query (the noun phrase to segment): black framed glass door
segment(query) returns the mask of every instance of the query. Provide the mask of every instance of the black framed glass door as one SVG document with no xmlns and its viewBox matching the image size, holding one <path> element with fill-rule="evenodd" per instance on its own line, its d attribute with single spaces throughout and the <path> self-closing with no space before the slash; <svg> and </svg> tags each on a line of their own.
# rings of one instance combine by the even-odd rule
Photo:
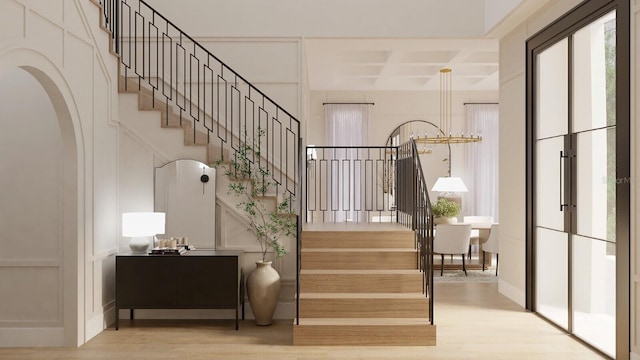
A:
<svg viewBox="0 0 640 360">
<path fill-rule="evenodd" d="M 527 256 L 527 307 L 606 355 L 622 359 L 628 357 L 628 311 L 628 292 L 629 234 L 629 199 L 628 192 L 629 154 L 628 71 L 628 9 L 614 1 L 593 1 L 587 1 L 528 41 L 527 156 L 528 181 Z"/>
</svg>

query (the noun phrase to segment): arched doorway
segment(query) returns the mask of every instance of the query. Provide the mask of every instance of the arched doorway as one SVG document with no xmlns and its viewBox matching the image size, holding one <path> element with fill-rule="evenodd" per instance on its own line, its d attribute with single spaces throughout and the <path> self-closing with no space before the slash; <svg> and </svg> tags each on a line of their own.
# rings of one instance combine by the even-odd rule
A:
<svg viewBox="0 0 640 360">
<path fill-rule="evenodd" d="M 0 291 L 3 305 L 0 309 L 0 319 L 2 323 L 0 346 L 76 346 L 84 342 L 80 297 L 82 284 L 79 279 L 82 258 L 79 254 L 78 187 L 78 148 L 71 114 L 63 93 L 69 90 L 61 90 L 53 79 L 43 71 L 33 66 L 0 66 L 0 111 L 3 115 L 0 134 L 0 169 L 4 174 L 0 180 L 0 245 L 3 250 L 0 256 Z"/>
</svg>

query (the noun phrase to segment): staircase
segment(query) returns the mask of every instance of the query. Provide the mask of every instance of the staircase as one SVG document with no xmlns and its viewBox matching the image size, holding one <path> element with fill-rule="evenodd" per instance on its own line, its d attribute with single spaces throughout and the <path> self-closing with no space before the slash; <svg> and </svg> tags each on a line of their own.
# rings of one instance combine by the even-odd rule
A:
<svg viewBox="0 0 640 360">
<path fill-rule="evenodd" d="M 436 327 L 429 322 L 429 302 L 423 291 L 423 275 L 418 266 L 418 253 L 415 248 L 414 232 L 396 223 L 344 224 L 307 224 L 302 233 L 299 309 L 299 325 L 294 319 L 293 334 L 294 345 L 436 345 Z"/>
<path fill-rule="evenodd" d="M 380 180 L 376 191 L 387 212 L 394 213 L 398 222 L 341 228 L 344 224 L 309 225 L 297 236 L 298 284 L 296 291 L 298 306 L 293 332 L 295 345 L 436 345 L 436 328 L 433 324 L 433 296 L 431 264 L 432 217 L 429 201 L 414 142 L 399 146 L 376 148 L 385 156 L 374 163 L 384 163 L 384 169 L 377 169 L 375 176 L 384 175 L 384 179 L 368 179 L 363 190 Z M 138 111 L 154 114 L 140 117 L 160 119 L 160 128 L 181 131 L 185 148 L 183 157 L 196 159 L 211 165 L 239 158 L 245 144 L 257 144 L 257 155 L 249 160 L 261 174 L 268 174 L 272 187 L 253 198 L 270 203 L 279 204 L 281 197 L 290 200 L 284 216 L 295 217 L 300 230 L 299 215 L 303 213 L 301 197 L 303 164 L 301 126 L 299 121 L 142 0 L 91 0 L 102 8 L 101 23 L 112 39 L 111 50 L 120 59 L 118 84 L 122 103 L 137 102 Z M 153 132 L 158 139 L 167 138 L 158 131 L 135 124 L 137 133 Z M 374 160 L 357 161 L 374 176 L 371 167 Z M 392 192 L 397 198 L 397 209 L 391 209 L 388 199 Z M 231 174 L 227 181 L 247 181 Z"/>
</svg>

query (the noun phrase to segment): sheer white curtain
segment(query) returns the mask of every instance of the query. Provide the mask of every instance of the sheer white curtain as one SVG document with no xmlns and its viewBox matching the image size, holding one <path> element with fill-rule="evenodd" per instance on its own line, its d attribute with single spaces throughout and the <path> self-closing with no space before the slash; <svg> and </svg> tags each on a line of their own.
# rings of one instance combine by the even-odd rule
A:
<svg viewBox="0 0 640 360">
<path fill-rule="evenodd" d="M 327 128 L 328 139 L 331 146 L 362 146 L 366 144 L 368 133 L 369 109 L 369 105 L 365 104 L 325 104 L 325 121 Z"/>
<path fill-rule="evenodd" d="M 346 167 L 342 161 L 335 161 L 330 163 L 329 168 L 331 175 L 330 204 L 331 216 L 334 222 L 351 221 L 367 221 L 363 217 L 365 213 L 364 209 L 365 201 L 361 195 L 363 186 L 362 169 L 357 169 L 353 167 Z M 367 144 L 369 115 L 369 105 L 363 104 L 325 104 L 325 120 L 328 137 L 328 143 L 332 146 L 363 146 Z M 331 157 L 338 160 L 356 157 L 357 151 L 344 152 L 344 150 L 335 152 Z M 356 166 L 356 162 L 350 162 L 351 166 Z"/>
<path fill-rule="evenodd" d="M 499 174 L 499 109 L 497 104 L 466 104 L 466 128 L 468 132 L 482 135 L 483 139 L 480 143 L 465 144 L 463 180 L 469 191 L 463 194 L 463 204 L 462 215 L 494 216 L 494 221 L 498 222 L 499 214 L 498 204 Z"/>
</svg>

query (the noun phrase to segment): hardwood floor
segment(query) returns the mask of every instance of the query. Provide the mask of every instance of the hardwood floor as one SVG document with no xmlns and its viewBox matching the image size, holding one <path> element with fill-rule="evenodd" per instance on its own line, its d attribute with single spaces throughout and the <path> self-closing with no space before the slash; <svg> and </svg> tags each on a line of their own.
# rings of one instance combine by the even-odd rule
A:
<svg viewBox="0 0 640 360">
<path fill-rule="evenodd" d="M 350 346 L 292 346 L 292 324 L 290 320 L 281 320 L 268 327 L 258 327 L 250 320 L 242 322 L 239 331 L 234 331 L 234 320 L 207 321 L 159 320 L 137 320 L 133 323 L 122 319 L 120 331 L 109 328 L 86 344 L 77 349 L 49 348 L 0 348 L 0 359 L 127 359 L 302 359 L 306 360 L 327 359 L 491 359 L 545 360 L 602 359 L 599 355 L 534 315 L 525 311 L 497 292 L 497 283 L 435 283 L 435 321 L 438 327 L 437 346 L 382 346 L 372 347 Z"/>
</svg>

